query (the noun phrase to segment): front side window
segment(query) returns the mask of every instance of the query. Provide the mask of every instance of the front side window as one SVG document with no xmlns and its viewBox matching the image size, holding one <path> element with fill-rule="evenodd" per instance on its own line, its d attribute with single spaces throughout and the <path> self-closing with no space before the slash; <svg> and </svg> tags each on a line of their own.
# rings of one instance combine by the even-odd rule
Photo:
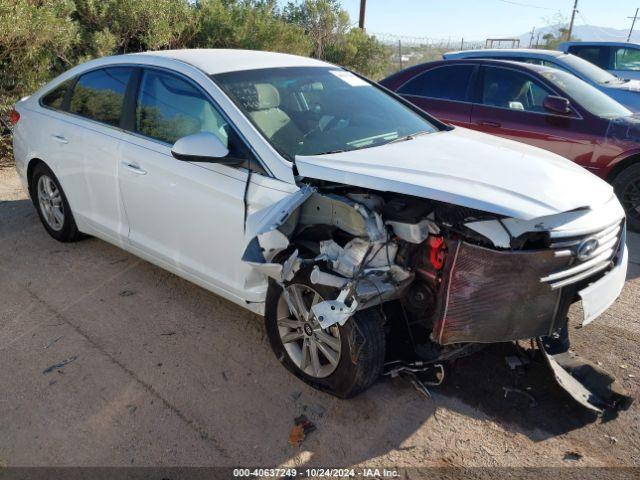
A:
<svg viewBox="0 0 640 480">
<path fill-rule="evenodd" d="M 640 71 L 640 50 L 636 49 L 626 48 L 616 48 L 614 56 L 614 70 L 633 71 Z"/>
<path fill-rule="evenodd" d="M 592 114 L 604 118 L 617 118 L 631 116 L 632 112 L 604 93 L 596 88 L 573 75 L 557 70 L 550 70 L 540 73 L 546 79 L 577 102 L 580 106 Z"/>
<path fill-rule="evenodd" d="M 119 126 L 123 105 L 125 93 L 132 69 L 127 67 L 115 67 L 92 71 L 79 77 L 79 79 L 74 88 L 69 107 L 70 112 L 91 119 L 114 126 Z"/>
<path fill-rule="evenodd" d="M 417 76 L 410 80 L 399 89 L 398 93 L 406 95 L 413 95 L 455 101 L 465 101 L 470 80 L 473 74 L 474 66 L 470 65 L 456 65 L 450 66 L 438 67 L 427 71 Z"/>
<path fill-rule="evenodd" d="M 69 89 L 73 83 L 73 80 L 67 80 L 57 87 L 48 93 L 43 96 L 41 100 L 42 105 L 51 108 L 58 110 L 62 109 L 64 105 L 64 100 L 67 93 Z"/>
<path fill-rule="evenodd" d="M 409 135 L 436 131 L 436 127 L 419 114 L 392 96 L 350 72 L 334 67 L 288 67 L 240 71 L 214 75 L 213 79 L 217 82 L 260 132 L 285 158 L 292 160 L 297 155 L 316 155 L 332 152 L 353 150 L 381 145 Z"/>
<path fill-rule="evenodd" d="M 136 108 L 136 130 L 143 135 L 171 144 L 175 143 L 179 138 L 201 132 L 213 133 L 228 147 L 228 136 L 229 128 L 227 123 L 201 91 L 191 83 L 174 75 L 156 70 L 145 70 L 141 79 Z"/>
<path fill-rule="evenodd" d="M 545 112 L 543 105 L 544 99 L 549 95 L 554 95 L 547 88 L 539 83 L 532 77 L 516 70 L 494 67 L 485 67 L 481 103 L 485 105 L 521 111 L 534 112 Z"/>
</svg>

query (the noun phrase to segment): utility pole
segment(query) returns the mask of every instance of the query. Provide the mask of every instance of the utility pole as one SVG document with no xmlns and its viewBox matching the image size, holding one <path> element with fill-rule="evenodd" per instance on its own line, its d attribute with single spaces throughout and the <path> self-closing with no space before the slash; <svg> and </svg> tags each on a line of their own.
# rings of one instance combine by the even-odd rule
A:
<svg viewBox="0 0 640 480">
<path fill-rule="evenodd" d="M 637 8 L 635 13 L 633 17 L 628 17 L 626 18 L 632 19 L 632 23 L 627 40 L 627 42 L 630 42 L 631 36 L 632 35 L 636 20 L 638 16 L 639 8 Z"/>
<path fill-rule="evenodd" d="M 461 41 L 460 50 L 463 50 L 464 48 L 464 36 Z"/>
<path fill-rule="evenodd" d="M 365 29 L 365 16 L 366 4 L 366 0 L 360 0 L 360 5 L 359 24 L 359 28 L 363 30 Z"/>
<path fill-rule="evenodd" d="M 398 48 L 399 68 L 401 70 L 403 69 L 402 58 L 402 50 L 401 41 L 399 38 L 398 43 Z"/>
<path fill-rule="evenodd" d="M 576 11 L 577 13 L 578 0 L 575 0 L 572 13 L 569 27 L 567 35 L 567 41 L 570 41 L 572 33 L 574 22 Z"/>
<path fill-rule="evenodd" d="M 530 40 L 529 44 L 529 48 L 531 48 L 533 43 L 534 35 L 535 31 L 535 27 L 532 27 Z"/>
</svg>

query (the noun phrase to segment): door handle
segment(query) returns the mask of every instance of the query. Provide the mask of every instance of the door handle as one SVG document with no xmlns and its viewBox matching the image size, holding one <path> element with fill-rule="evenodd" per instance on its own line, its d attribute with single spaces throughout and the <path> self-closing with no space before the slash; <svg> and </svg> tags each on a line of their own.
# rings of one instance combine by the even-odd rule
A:
<svg viewBox="0 0 640 480">
<path fill-rule="evenodd" d="M 54 135 L 51 135 L 54 140 L 60 143 L 67 144 L 68 142 L 68 140 L 62 135 L 56 134 L 52 134 Z"/>
<path fill-rule="evenodd" d="M 121 163 L 128 169 L 132 172 L 140 175 L 144 175 L 147 174 L 147 171 L 143 169 L 138 165 L 132 162 L 122 161 Z"/>
<path fill-rule="evenodd" d="M 479 121 L 478 124 L 482 126 L 486 126 L 496 128 L 500 128 L 502 123 L 490 121 Z"/>
</svg>

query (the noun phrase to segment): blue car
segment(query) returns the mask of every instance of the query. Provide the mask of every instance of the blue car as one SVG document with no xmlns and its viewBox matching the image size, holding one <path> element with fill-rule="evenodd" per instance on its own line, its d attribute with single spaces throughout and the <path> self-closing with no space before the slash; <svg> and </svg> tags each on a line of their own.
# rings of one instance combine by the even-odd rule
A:
<svg viewBox="0 0 640 480">
<path fill-rule="evenodd" d="M 590 62 L 620 78 L 627 79 L 640 79 L 640 45 L 638 44 L 623 42 L 584 42 L 566 42 L 562 43 L 558 46 L 558 50 L 578 56 Z"/>
<path fill-rule="evenodd" d="M 640 80 L 627 80 L 619 78 L 584 59 L 574 55 L 552 50 L 526 49 L 482 49 L 447 53 L 442 56 L 446 60 L 472 58 L 507 60 L 537 64 L 560 69 L 568 72 L 587 82 L 605 93 L 634 112 L 640 112 Z"/>
</svg>

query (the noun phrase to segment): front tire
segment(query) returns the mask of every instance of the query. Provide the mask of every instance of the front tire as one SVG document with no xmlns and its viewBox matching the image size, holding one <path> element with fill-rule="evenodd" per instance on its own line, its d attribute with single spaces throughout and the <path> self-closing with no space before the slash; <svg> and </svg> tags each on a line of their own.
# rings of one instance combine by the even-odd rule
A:
<svg viewBox="0 0 640 480">
<path fill-rule="evenodd" d="M 627 215 L 627 224 L 629 229 L 640 233 L 640 162 L 626 168 L 615 177 L 612 183 L 615 191 Z"/>
<path fill-rule="evenodd" d="M 76 224 L 65 194 L 58 180 L 51 170 L 42 162 L 35 166 L 31 179 L 30 186 L 31 196 L 41 221 L 44 227 L 51 237 L 61 242 L 73 242 L 83 238 Z"/>
<path fill-rule="evenodd" d="M 278 358 L 289 371 L 313 387 L 341 398 L 350 398 L 367 389 L 378 379 L 383 369 L 385 354 L 385 338 L 383 317 L 377 307 L 356 312 L 343 326 L 337 324 L 324 330 L 310 312 L 310 306 L 321 301 L 335 298 L 338 292 L 334 289 L 311 283 L 309 279 L 310 269 L 302 268 L 283 288 L 271 279 L 267 295 L 265 318 L 267 332 L 272 349 Z M 285 291 L 290 298 L 287 302 Z"/>
</svg>

